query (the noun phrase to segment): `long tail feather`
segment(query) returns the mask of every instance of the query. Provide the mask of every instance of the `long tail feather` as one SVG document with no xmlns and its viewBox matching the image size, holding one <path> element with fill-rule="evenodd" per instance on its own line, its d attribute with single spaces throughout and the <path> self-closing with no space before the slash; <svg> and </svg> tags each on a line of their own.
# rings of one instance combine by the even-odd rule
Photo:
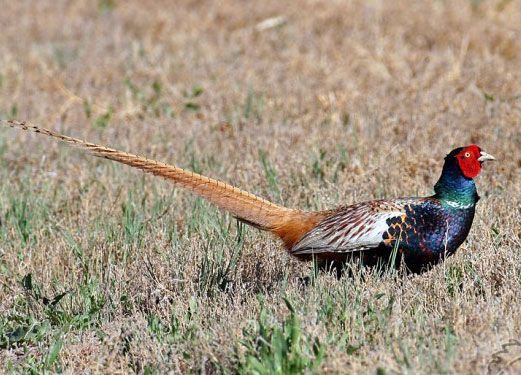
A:
<svg viewBox="0 0 521 375">
<path fill-rule="evenodd" d="M 11 120 L 0 120 L 11 127 L 42 134 L 55 138 L 88 152 L 95 156 L 119 162 L 171 181 L 197 195 L 203 197 L 220 208 L 230 212 L 243 221 L 260 229 L 271 231 L 281 237 L 289 249 L 324 216 L 317 213 L 308 213 L 280 206 L 231 185 L 167 164 L 110 148 L 63 135 L 41 127 Z"/>
</svg>

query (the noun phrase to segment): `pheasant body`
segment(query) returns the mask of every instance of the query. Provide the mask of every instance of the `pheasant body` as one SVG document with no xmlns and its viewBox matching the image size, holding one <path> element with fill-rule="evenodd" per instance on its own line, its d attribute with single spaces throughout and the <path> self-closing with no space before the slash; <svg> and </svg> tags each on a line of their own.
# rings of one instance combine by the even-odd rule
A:
<svg viewBox="0 0 521 375">
<path fill-rule="evenodd" d="M 394 258 L 396 266 L 404 263 L 412 272 L 422 272 L 445 257 L 452 255 L 467 237 L 473 221 L 476 203 L 479 199 L 473 179 L 480 173 L 482 162 L 495 159 L 474 145 L 458 148 L 447 155 L 441 176 L 434 188 L 435 195 L 423 198 L 408 198 L 363 202 L 329 211 L 309 212 L 291 209 L 277 205 L 225 183 L 156 161 L 62 135 L 53 131 L 19 122 L 1 120 L 10 126 L 39 133 L 56 138 L 89 152 L 96 156 L 116 161 L 169 180 L 208 200 L 223 209 L 232 213 L 240 220 L 257 228 L 269 231 L 281 239 L 289 253 L 301 259 L 316 258 L 321 261 L 344 262 L 353 258 L 360 258 L 364 264 L 373 265 L 385 263 Z"/>
<path fill-rule="evenodd" d="M 366 202 L 339 208 L 330 214 L 302 238 L 290 251 L 293 255 L 304 258 L 310 258 L 312 254 L 320 260 L 332 260 L 341 261 L 347 257 L 361 258 L 362 262 L 367 265 L 386 264 L 394 256 L 396 267 L 403 261 L 412 272 L 421 272 L 421 270 L 437 263 L 445 257 L 452 255 L 467 237 L 473 221 L 476 203 L 479 199 L 473 179 L 466 177 L 460 168 L 456 156 L 468 148 L 459 148 L 454 150 L 447 156 L 441 177 L 434 187 L 435 195 L 423 198 L 407 198 Z"/>
<path fill-rule="evenodd" d="M 349 257 L 360 258 L 365 265 L 387 264 L 395 253 L 395 265 L 399 266 L 402 260 L 412 272 L 421 272 L 423 268 L 436 264 L 446 256 L 452 255 L 468 235 L 474 216 L 474 206 L 462 209 L 444 207 L 436 197 L 427 198 L 407 198 L 388 201 L 373 201 L 340 208 L 322 221 L 311 231 L 290 251 L 293 255 L 306 259 L 314 255 L 320 260 L 341 261 Z"/>
</svg>

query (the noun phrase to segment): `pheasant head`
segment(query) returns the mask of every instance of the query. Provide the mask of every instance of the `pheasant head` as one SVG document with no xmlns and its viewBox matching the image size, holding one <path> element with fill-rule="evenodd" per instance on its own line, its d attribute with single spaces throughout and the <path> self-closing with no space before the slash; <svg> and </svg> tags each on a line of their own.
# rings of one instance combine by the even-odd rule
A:
<svg viewBox="0 0 521 375">
<path fill-rule="evenodd" d="M 451 151 L 445 158 L 445 162 L 441 176 L 435 186 L 436 197 L 442 202 L 450 206 L 460 208 L 466 206 L 474 205 L 480 197 L 477 194 L 473 179 L 479 175 L 483 163 L 492 160 L 496 160 L 493 156 L 481 150 L 480 146 L 474 145 L 457 148 Z"/>
</svg>

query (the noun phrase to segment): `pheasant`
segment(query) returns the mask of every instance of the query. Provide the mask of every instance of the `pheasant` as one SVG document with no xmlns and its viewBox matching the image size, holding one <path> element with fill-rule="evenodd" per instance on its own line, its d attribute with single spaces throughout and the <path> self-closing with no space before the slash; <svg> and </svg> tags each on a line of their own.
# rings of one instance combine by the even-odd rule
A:
<svg viewBox="0 0 521 375">
<path fill-rule="evenodd" d="M 241 221 L 279 237 L 290 254 L 302 260 L 316 258 L 318 262 L 340 264 L 357 257 L 365 265 L 389 264 L 393 260 L 396 267 L 403 263 L 411 272 L 417 273 L 427 270 L 444 258 L 453 254 L 467 237 L 473 221 L 476 203 L 479 199 L 474 181 L 480 172 L 483 162 L 496 159 L 474 145 L 454 149 L 446 156 L 441 176 L 434 187 L 434 195 L 427 197 L 405 198 L 364 202 L 320 212 L 310 212 L 286 208 L 230 185 L 174 166 L 63 135 L 50 130 L 20 122 L 1 120 L 10 126 L 50 136 L 87 151 L 96 156 L 112 160 L 169 180 L 231 213 Z"/>
</svg>

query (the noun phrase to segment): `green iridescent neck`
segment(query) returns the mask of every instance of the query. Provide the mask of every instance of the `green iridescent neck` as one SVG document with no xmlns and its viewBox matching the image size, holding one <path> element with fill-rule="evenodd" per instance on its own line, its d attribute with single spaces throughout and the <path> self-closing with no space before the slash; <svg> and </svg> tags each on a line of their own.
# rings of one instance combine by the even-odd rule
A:
<svg viewBox="0 0 521 375">
<path fill-rule="evenodd" d="M 473 179 L 465 177 L 461 171 L 455 159 L 451 158 L 446 160 L 441 176 L 434 188 L 435 192 L 435 196 L 440 202 L 443 205 L 450 208 L 469 208 L 474 206 L 479 199 L 474 181 Z"/>
</svg>

